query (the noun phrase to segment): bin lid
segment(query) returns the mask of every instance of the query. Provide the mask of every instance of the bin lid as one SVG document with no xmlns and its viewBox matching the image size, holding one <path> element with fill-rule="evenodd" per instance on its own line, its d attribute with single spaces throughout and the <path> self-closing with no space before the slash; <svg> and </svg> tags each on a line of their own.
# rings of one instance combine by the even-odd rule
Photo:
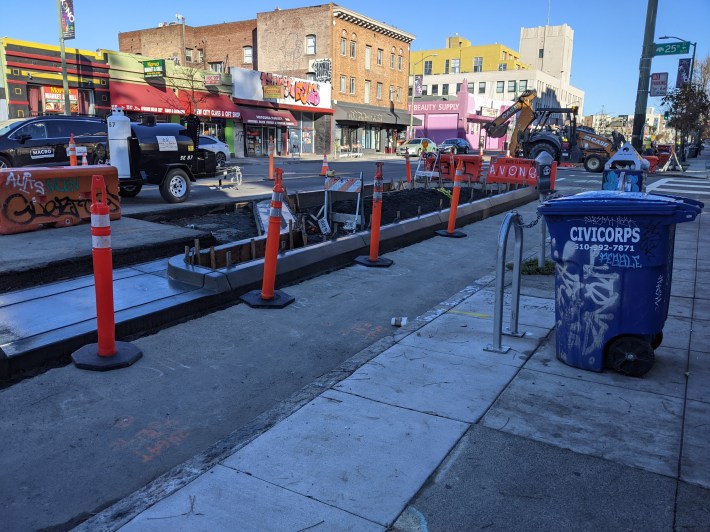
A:
<svg viewBox="0 0 710 532">
<path fill-rule="evenodd" d="M 596 190 L 548 200 L 538 207 L 538 212 L 543 215 L 592 214 L 623 215 L 641 215 L 672 216 L 677 217 L 679 221 L 693 221 L 705 205 L 701 202 L 676 196 L 670 196 L 637 192 Z"/>
</svg>

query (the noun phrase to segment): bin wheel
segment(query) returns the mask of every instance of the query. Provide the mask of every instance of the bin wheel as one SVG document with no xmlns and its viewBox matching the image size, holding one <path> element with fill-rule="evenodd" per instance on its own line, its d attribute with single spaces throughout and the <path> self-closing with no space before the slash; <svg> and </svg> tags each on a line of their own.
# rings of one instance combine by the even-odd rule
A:
<svg viewBox="0 0 710 532">
<path fill-rule="evenodd" d="M 663 340 L 663 333 L 662 331 L 652 335 L 652 337 L 650 343 L 651 346 L 654 350 L 660 346 Z"/>
<path fill-rule="evenodd" d="M 606 358 L 607 365 L 616 371 L 622 374 L 637 377 L 643 376 L 652 368 L 655 358 L 653 349 L 650 343 L 641 337 L 628 335 L 626 336 L 621 336 L 611 341 L 607 347 Z"/>
</svg>

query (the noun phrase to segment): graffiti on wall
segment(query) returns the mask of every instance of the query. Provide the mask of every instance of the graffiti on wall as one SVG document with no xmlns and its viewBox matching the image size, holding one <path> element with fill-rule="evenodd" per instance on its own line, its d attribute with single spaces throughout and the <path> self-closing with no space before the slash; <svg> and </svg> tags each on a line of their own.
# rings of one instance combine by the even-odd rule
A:
<svg viewBox="0 0 710 532">
<path fill-rule="evenodd" d="M 312 62 L 311 68 L 315 75 L 315 80 L 319 82 L 324 82 L 330 83 L 332 79 L 332 64 L 331 59 L 320 59 Z"/>
<path fill-rule="evenodd" d="M 282 99 L 292 99 L 296 103 L 306 105 L 318 106 L 321 100 L 319 86 L 317 82 L 298 80 L 288 76 L 283 76 L 271 73 L 261 72 L 261 79 L 262 87 L 271 86 L 280 86 L 282 90 Z"/>
</svg>

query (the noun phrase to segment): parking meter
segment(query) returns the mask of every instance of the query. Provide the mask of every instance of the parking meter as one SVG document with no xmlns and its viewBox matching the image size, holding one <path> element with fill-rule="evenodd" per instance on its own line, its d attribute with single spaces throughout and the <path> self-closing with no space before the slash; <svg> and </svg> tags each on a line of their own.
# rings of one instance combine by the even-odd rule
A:
<svg viewBox="0 0 710 532">
<path fill-rule="evenodd" d="M 550 192 L 553 160 L 552 156 L 547 152 L 543 150 L 535 159 L 535 166 L 538 184 L 538 191 L 541 196 Z"/>
</svg>

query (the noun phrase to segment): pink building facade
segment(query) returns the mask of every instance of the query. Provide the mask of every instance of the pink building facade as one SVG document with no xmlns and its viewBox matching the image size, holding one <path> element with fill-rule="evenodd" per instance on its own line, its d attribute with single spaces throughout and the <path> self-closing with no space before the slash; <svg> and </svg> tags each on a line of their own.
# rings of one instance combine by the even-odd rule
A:
<svg viewBox="0 0 710 532">
<path fill-rule="evenodd" d="M 514 101 L 494 100 L 486 98 L 478 98 L 467 92 L 467 81 L 463 80 L 461 87 L 455 99 L 445 100 L 420 101 L 414 100 L 413 105 L 413 111 L 414 118 L 418 119 L 423 123 L 419 126 L 414 126 L 410 137 L 425 137 L 439 143 L 448 138 L 465 138 L 476 149 L 483 145 L 485 150 L 502 151 L 507 137 L 493 138 L 486 137 L 482 125 L 495 119 L 501 112 L 512 105 Z"/>
</svg>

